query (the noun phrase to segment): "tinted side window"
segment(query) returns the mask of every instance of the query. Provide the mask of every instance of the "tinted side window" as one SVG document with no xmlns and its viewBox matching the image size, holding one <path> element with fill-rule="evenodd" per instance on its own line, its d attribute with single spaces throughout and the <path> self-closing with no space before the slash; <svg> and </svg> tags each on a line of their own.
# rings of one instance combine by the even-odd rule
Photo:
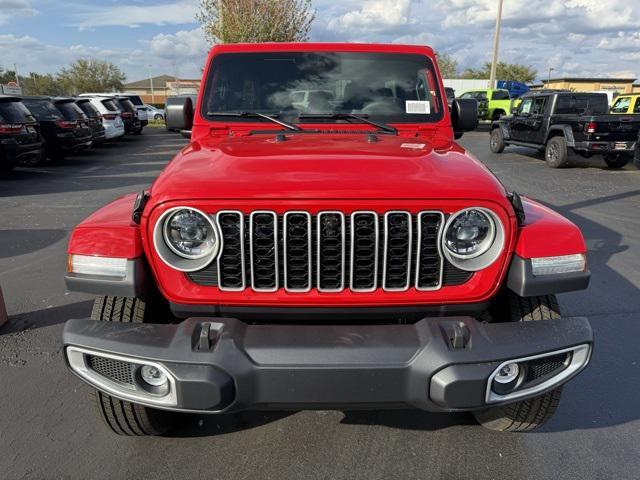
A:
<svg viewBox="0 0 640 480">
<path fill-rule="evenodd" d="M 564 94 L 558 96 L 555 114 L 583 114 L 587 113 L 594 114 L 604 114 L 608 112 L 607 96 L 604 94 Z"/>
<path fill-rule="evenodd" d="M 69 121 L 77 120 L 83 117 L 85 115 L 80 108 L 74 103 L 70 102 L 60 103 L 56 104 L 56 106 L 60 111 L 66 120 L 71 120 Z"/>
<path fill-rule="evenodd" d="M 509 92 L 504 90 L 497 90 L 492 93 L 492 100 L 510 100 Z"/>
<path fill-rule="evenodd" d="M 617 99 L 614 105 L 611 109 L 612 112 L 617 113 L 627 113 L 631 101 L 631 97 L 623 97 L 618 99 Z"/>
<path fill-rule="evenodd" d="M 637 97 L 636 100 L 635 105 L 633 111 L 634 114 L 640 114 L 640 97 Z"/>
<path fill-rule="evenodd" d="M 99 114 L 98 110 L 89 102 L 81 102 L 77 104 L 79 107 L 87 116 L 92 117 L 97 117 Z"/>
<path fill-rule="evenodd" d="M 35 121 L 35 119 L 31 113 L 22 102 L 17 101 L 4 101 L 0 103 L 0 120 L 10 123 L 29 123 Z"/>
<path fill-rule="evenodd" d="M 525 98 L 522 102 L 519 108 L 518 113 L 522 115 L 526 115 L 531 114 L 533 102 L 533 98 Z"/>
<path fill-rule="evenodd" d="M 534 100 L 532 111 L 532 115 L 543 115 L 544 113 L 547 97 L 539 97 Z"/>
<path fill-rule="evenodd" d="M 144 104 L 139 96 L 135 95 L 131 95 L 126 97 L 131 101 L 131 103 L 137 106 L 143 106 Z"/>
<path fill-rule="evenodd" d="M 107 110 L 112 111 L 117 111 L 119 110 L 117 105 L 115 104 L 113 100 L 108 99 L 106 100 L 102 100 L 102 104 L 104 105 Z"/>
</svg>

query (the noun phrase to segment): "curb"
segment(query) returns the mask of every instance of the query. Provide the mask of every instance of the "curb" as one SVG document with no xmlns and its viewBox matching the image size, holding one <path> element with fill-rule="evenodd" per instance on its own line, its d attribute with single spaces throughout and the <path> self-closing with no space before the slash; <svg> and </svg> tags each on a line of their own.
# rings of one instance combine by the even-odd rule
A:
<svg viewBox="0 0 640 480">
<path fill-rule="evenodd" d="M 6 307 L 2 291 L 2 289 L 0 286 L 0 327 L 2 327 L 8 320 L 8 316 Z"/>
</svg>

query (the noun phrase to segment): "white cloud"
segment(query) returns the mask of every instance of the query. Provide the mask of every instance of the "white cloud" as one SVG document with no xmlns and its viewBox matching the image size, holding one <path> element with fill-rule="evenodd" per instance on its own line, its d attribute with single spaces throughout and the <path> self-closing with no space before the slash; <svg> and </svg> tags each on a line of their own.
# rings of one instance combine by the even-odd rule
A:
<svg viewBox="0 0 640 480">
<path fill-rule="evenodd" d="M 83 12 L 75 15 L 79 20 L 74 25 L 82 29 L 111 26 L 119 26 L 135 28 L 145 24 L 158 25 L 158 26 L 187 24 L 194 23 L 197 10 L 197 3 L 193 0 L 181 0 L 172 3 L 149 5 L 107 5 L 96 7 L 85 7 Z"/>
<path fill-rule="evenodd" d="M 601 39 L 597 46 L 599 48 L 607 50 L 630 51 L 636 51 L 640 50 L 640 32 L 635 32 L 628 34 L 619 31 L 615 37 Z"/>
<path fill-rule="evenodd" d="M 32 6 L 29 0 L 0 0 L 0 24 L 7 23 L 9 19 L 15 16 L 32 16 L 38 13 Z"/>
<path fill-rule="evenodd" d="M 329 30 L 344 31 L 356 30 L 371 31 L 382 31 L 387 29 L 394 28 L 412 23 L 410 14 L 411 6 L 411 0 L 368 0 L 361 8 L 349 11 L 336 18 L 329 21 L 328 26 Z"/>
</svg>

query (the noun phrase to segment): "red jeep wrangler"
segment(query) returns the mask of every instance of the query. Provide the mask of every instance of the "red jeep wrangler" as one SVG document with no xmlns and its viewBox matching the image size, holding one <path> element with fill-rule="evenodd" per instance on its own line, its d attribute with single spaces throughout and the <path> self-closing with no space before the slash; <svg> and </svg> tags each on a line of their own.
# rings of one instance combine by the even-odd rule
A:
<svg viewBox="0 0 640 480">
<path fill-rule="evenodd" d="M 148 190 L 120 198 L 83 221 L 71 235 L 66 281 L 69 289 L 98 295 L 91 318 L 68 320 L 62 340 L 69 369 L 94 388 L 100 415 L 114 432 L 125 435 L 162 434 L 180 417 L 174 412 L 223 413 L 249 409 L 334 409 L 411 407 L 436 412 L 472 411 L 480 423 L 495 430 L 530 431 L 550 418 L 558 404 L 563 384 L 578 374 L 589 362 L 594 337 L 587 319 L 562 317 L 554 294 L 588 287 L 584 237 L 574 224 L 538 203 L 510 192 L 476 159 L 453 140 L 477 125 L 476 100 L 455 100 L 450 113 L 434 53 L 427 47 L 394 45 L 274 44 L 215 46 L 210 54 L 192 121 L 186 114 L 180 128 L 190 131 L 191 143 L 180 151 Z"/>
</svg>

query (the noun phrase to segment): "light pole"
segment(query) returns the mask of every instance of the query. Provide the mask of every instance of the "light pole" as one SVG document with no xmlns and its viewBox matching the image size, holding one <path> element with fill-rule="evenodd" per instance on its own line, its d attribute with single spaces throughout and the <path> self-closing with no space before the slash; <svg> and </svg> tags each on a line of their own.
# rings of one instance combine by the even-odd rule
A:
<svg viewBox="0 0 640 480">
<path fill-rule="evenodd" d="M 551 67 L 550 67 L 548 71 L 548 77 L 547 88 L 549 88 L 550 81 L 551 77 L 551 72 L 555 70 L 555 68 Z"/>
<path fill-rule="evenodd" d="M 151 65 L 148 65 L 149 71 L 149 75 L 151 94 L 152 104 L 155 104 L 154 88 L 153 83 L 153 78 L 151 74 Z"/>
<path fill-rule="evenodd" d="M 499 41 L 501 25 L 502 10 L 503 4 L 503 0 L 499 0 L 496 20 L 496 24 L 494 40 L 493 49 L 493 56 L 490 75 L 490 88 L 495 88 L 496 76 L 497 65 L 498 61 Z"/>
</svg>

